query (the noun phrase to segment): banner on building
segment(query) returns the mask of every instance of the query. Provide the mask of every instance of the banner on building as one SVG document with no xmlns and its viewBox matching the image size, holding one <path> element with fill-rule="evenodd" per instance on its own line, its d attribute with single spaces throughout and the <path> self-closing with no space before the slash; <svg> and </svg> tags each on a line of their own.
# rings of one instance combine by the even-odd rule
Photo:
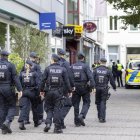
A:
<svg viewBox="0 0 140 140">
<path fill-rule="evenodd" d="M 106 17 L 107 15 L 107 4 L 106 0 L 95 0 L 95 17 Z"/>
</svg>

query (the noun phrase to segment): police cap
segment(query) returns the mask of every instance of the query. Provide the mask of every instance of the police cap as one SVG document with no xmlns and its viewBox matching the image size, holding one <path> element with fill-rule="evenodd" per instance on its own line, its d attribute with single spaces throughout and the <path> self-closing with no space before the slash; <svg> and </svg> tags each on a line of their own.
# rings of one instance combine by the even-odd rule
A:
<svg viewBox="0 0 140 140">
<path fill-rule="evenodd" d="M 33 66 L 33 62 L 29 60 L 26 60 L 26 64 L 30 64 L 28 65 Z"/>
<path fill-rule="evenodd" d="M 107 62 L 106 58 L 101 58 L 100 61 L 103 62 Z"/>
<path fill-rule="evenodd" d="M 78 54 L 78 59 L 80 59 L 85 58 L 85 57 L 84 53 L 80 52 Z"/>
<path fill-rule="evenodd" d="M 1 53 L 1 55 L 8 56 L 10 54 L 6 51 L 1 51 L 0 55 Z"/>
<path fill-rule="evenodd" d="M 52 59 L 57 62 L 58 61 L 60 60 L 60 57 L 56 54 L 52 54 Z"/>
<path fill-rule="evenodd" d="M 30 57 L 35 58 L 37 57 L 37 54 L 35 52 L 31 52 L 30 55 Z"/>
<path fill-rule="evenodd" d="M 59 50 L 58 48 L 58 54 L 63 55 L 67 54 L 66 53 L 66 51 L 60 48 Z"/>
</svg>

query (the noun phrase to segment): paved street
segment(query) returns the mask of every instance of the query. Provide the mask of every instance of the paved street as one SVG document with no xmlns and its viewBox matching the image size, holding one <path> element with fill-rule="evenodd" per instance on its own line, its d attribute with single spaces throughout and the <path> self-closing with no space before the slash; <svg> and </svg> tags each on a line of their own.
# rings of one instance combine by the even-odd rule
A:
<svg viewBox="0 0 140 140">
<path fill-rule="evenodd" d="M 66 130 L 65 129 L 63 134 L 52 134 L 53 128 L 49 133 L 45 133 L 44 134 L 43 129 L 45 125 L 40 126 L 39 128 L 35 128 L 31 125 L 27 126 L 27 130 L 25 131 L 21 131 L 18 129 L 17 116 L 12 126 L 13 130 L 14 131 L 12 135 L 0 135 L 0 140 L 32 140 L 30 139 L 36 140 L 40 140 L 38 139 L 44 140 L 48 139 L 49 140 L 86 140 L 84 139 L 91 140 L 139 140 L 140 138 L 140 89 L 131 89 L 127 90 L 121 88 L 117 90 L 117 93 L 115 93 L 111 90 L 112 95 L 107 105 L 108 106 L 107 111 L 107 123 L 103 124 L 100 124 L 97 119 L 96 114 L 97 114 L 94 102 L 94 97 L 92 94 L 92 101 L 90 109 L 87 116 L 86 123 L 86 127 L 75 128 L 74 124 L 73 123 L 73 109 L 71 109 L 71 111 L 68 116 L 66 120 L 67 129 Z"/>
</svg>

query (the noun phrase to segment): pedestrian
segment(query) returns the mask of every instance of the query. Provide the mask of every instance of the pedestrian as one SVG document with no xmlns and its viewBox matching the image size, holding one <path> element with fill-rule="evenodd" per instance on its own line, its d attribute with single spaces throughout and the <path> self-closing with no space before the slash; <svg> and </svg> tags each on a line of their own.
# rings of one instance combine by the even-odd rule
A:
<svg viewBox="0 0 140 140">
<path fill-rule="evenodd" d="M 84 119 L 85 119 L 89 109 L 90 105 L 90 95 L 91 89 L 93 89 L 95 84 L 93 78 L 92 73 L 89 67 L 85 62 L 85 55 L 83 53 L 79 53 L 78 56 L 78 62 L 72 65 L 72 67 L 71 67 L 74 74 L 75 91 L 72 96 L 72 101 L 74 109 L 74 122 L 76 127 L 82 126 L 86 126 L 85 125 Z M 80 112 L 79 106 L 81 101 L 81 97 L 83 101 L 83 105 L 81 110 Z"/>
<path fill-rule="evenodd" d="M 106 122 L 106 102 L 108 94 L 108 83 L 110 80 L 110 83 L 112 86 L 114 90 L 116 90 L 116 86 L 115 83 L 111 70 L 109 70 L 106 66 L 106 62 L 108 61 L 104 58 L 102 58 L 100 59 L 101 65 L 99 67 L 95 68 L 95 70 L 93 72 L 93 77 L 95 81 L 96 89 L 95 99 L 95 103 L 97 107 L 98 116 L 99 122 L 103 123 Z"/>
<path fill-rule="evenodd" d="M 9 53 L 6 51 L 2 51 L 0 54 L 1 54 L 0 63 L 0 121 L 2 121 L 0 125 L 1 125 L 2 134 L 12 133 L 12 131 L 10 127 L 15 115 L 16 111 L 16 102 L 15 87 L 14 87 L 15 85 L 17 89 L 22 96 L 22 87 L 17 74 L 16 71 L 15 65 L 11 63 L 8 61 L 8 57 Z"/>
<path fill-rule="evenodd" d="M 117 73 L 117 66 L 115 62 L 113 62 L 112 69 L 112 73 L 115 81 L 116 81 Z"/>
<path fill-rule="evenodd" d="M 118 87 L 120 87 L 120 83 L 123 88 L 122 74 L 124 68 L 122 64 L 121 64 L 119 60 L 117 60 L 117 77 Z"/>
<path fill-rule="evenodd" d="M 54 133 L 61 133 L 63 132 L 61 126 L 62 115 L 61 114 L 62 103 L 61 103 L 63 95 L 63 90 L 64 84 L 67 88 L 69 93 L 71 92 L 71 89 L 69 80 L 67 72 L 65 68 L 60 66 L 59 61 L 59 56 L 55 54 L 53 54 L 51 60 L 51 65 L 46 68 L 44 72 L 42 81 L 41 86 L 41 91 L 40 95 L 43 96 L 45 91 L 45 103 L 44 108 L 46 112 L 47 116 L 45 124 L 46 124 L 46 127 L 44 128 L 44 132 L 48 132 L 50 130 L 52 122 L 52 118 L 53 119 L 54 127 Z"/>
<path fill-rule="evenodd" d="M 62 109 L 62 119 L 61 126 L 62 124 L 62 129 L 65 129 L 66 127 L 64 123 L 64 120 L 71 108 L 72 104 L 71 97 L 69 96 L 67 87 L 64 85 L 63 89 L 64 88 L 63 92 L 64 91 L 63 97 L 64 99 L 64 105 Z M 59 63 L 62 67 L 66 68 L 68 75 L 71 87 L 72 88 L 74 89 L 74 77 L 70 67 L 70 63 L 69 62 L 65 60 L 65 56 L 66 52 L 62 49 L 58 49 L 58 54 L 60 58 Z"/>
<path fill-rule="evenodd" d="M 25 65 L 25 69 L 24 71 L 20 73 L 20 79 L 23 89 L 23 93 L 21 98 L 19 102 L 20 109 L 20 113 L 18 121 L 19 123 L 19 128 L 20 130 L 24 130 L 26 129 L 24 125 L 26 120 L 29 118 L 28 113 L 26 113 L 30 108 L 30 103 L 31 105 L 33 115 L 34 127 L 38 127 L 39 123 L 38 121 L 39 121 L 37 109 L 38 102 L 37 101 L 38 93 L 37 93 L 39 86 L 39 77 L 37 73 L 37 72 L 32 69 L 33 63 L 29 60 L 27 60 Z"/>
</svg>

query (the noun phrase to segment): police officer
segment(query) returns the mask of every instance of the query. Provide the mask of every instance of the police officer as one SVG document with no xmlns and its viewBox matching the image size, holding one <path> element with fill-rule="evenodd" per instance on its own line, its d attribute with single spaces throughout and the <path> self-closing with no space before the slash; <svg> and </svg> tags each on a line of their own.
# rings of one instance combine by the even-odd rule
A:
<svg viewBox="0 0 140 140">
<path fill-rule="evenodd" d="M 93 76 L 95 81 L 96 89 L 96 100 L 95 102 L 97 107 L 98 115 L 99 122 L 103 123 L 106 122 L 106 102 L 108 94 L 108 82 L 110 81 L 111 84 L 114 90 L 116 90 L 116 86 L 115 83 L 111 70 L 109 70 L 106 66 L 106 62 L 107 62 L 105 58 L 102 58 L 100 59 L 101 65 L 96 68 L 95 69 L 93 72 Z"/>
<path fill-rule="evenodd" d="M 123 88 L 122 74 L 122 69 L 124 69 L 123 65 L 121 64 L 120 63 L 118 59 L 117 62 L 117 77 L 118 87 L 120 87 L 120 83 Z"/>
<path fill-rule="evenodd" d="M 60 58 L 59 63 L 62 67 L 66 68 L 69 78 L 71 87 L 74 89 L 74 79 L 73 74 L 71 70 L 69 62 L 65 60 L 65 57 L 64 59 L 66 52 L 62 49 L 58 49 L 58 54 Z M 71 97 L 69 96 L 67 87 L 64 85 L 64 105 L 62 109 L 62 119 L 61 126 L 62 124 L 62 129 L 65 129 L 66 127 L 64 124 L 64 119 L 70 110 L 71 106 L 72 106 Z"/>
<path fill-rule="evenodd" d="M 30 102 L 31 104 L 33 115 L 34 127 L 37 127 L 38 125 L 38 121 L 37 104 L 38 106 L 37 99 L 38 93 L 37 93 L 39 86 L 39 80 L 38 80 L 39 78 L 37 72 L 32 69 L 33 63 L 29 60 L 27 60 L 25 66 L 25 71 L 21 72 L 20 75 L 20 79 L 23 89 L 23 94 L 21 98 L 19 103 L 20 107 L 20 113 L 18 121 L 19 123 L 19 129 L 24 130 L 26 129 L 24 125 L 25 122 L 29 116 L 27 115 L 30 115 L 26 113 L 30 108 Z"/>
<path fill-rule="evenodd" d="M 37 57 L 38 59 L 36 52 L 31 52 L 30 54 L 30 58 L 29 58 L 31 62 L 32 60 L 33 64 L 32 69 L 37 72 L 39 78 L 38 79 L 40 84 L 41 82 L 42 74 L 40 65 L 37 63 Z M 43 115 L 44 111 L 43 106 L 43 102 L 40 102 L 38 105 L 37 109 L 39 121 L 39 124 L 41 124 L 43 120 Z M 26 119 L 25 124 L 30 124 L 29 117 L 30 109 L 29 107 L 27 111 L 26 109 L 27 112 L 25 113 L 29 115 L 26 116 L 28 116 L 27 121 Z M 23 68 L 22 70 L 23 72 L 25 68 Z M 38 91 L 38 95 L 39 93 L 41 91 Z M 29 105 L 30 107 L 30 102 Z"/>
<path fill-rule="evenodd" d="M 9 53 L 6 51 L 2 51 L 0 54 L 1 54 L 0 65 L 0 120 L 2 120 L 2 126 L 1 124 L 2 134 L 12 133 L 12 131 L 10 127 L 11 123 L 13 120 L 15 115 L 16 109 L 16 98 L 14 88 L 14 84 L 21 95 L 22 93 L 22 87 L 20 83 L 19 79 L 17 75 L 15 65 L 11 63 L 8 61 L 8 57 Z"/>
<path fill-rule="evenodd" d="M 46 89 L 45 106 L 45 110 L 47 114 L 46 125 L 45 129 L 44 127 L 44 132 L 48 132 L 51 126 L 52 122 L 52 118 L 55 125 L 54 132 L 55 133 L 62 133 L 61 124 L 61 110 L 62 104 L 61 106 L 61 101 L 63 94 L 63 89 L 64 83 L 67 87 L 69 93 L 71 90 L 71 89 L 68 76 L 65 68 L 61 67 L 59 63 L 58 64 L 59 58 L 59 56 L 55 54 L 53 54 L 52 57 L 52 64 L 48 67 L 45 70 L 43 76 L 41 87 L 41 95 L 42 95 L 44 90 L 44 86 L 46 85 Z"/>
<path fill-rule="evenodd" d="M 72 70 L 74 74 L 75 89 L 76 87 L 74 94 L 73 92 L 72 101 L 74 108 L 74 122 L 76 126 L 77 127 L 82 126 L 80 125 L 85 126 L 85 124 L 84 120 L 87 114 L 88 110 L 90 106 L 90 93 L 92 88 L 93 90 L 95 82 L 94 84 L 94 82 L 92 73 L 88 65 L 86 64 L 85 63 L 85 55 L 83 53 L 79 53 L 78 56 L 78 62 L 72 65 Z M 79 112 L 79 106 L 81 99 L 82 97 L 83 103 L 83 104 L 81 112 Z"/>
</svg>

